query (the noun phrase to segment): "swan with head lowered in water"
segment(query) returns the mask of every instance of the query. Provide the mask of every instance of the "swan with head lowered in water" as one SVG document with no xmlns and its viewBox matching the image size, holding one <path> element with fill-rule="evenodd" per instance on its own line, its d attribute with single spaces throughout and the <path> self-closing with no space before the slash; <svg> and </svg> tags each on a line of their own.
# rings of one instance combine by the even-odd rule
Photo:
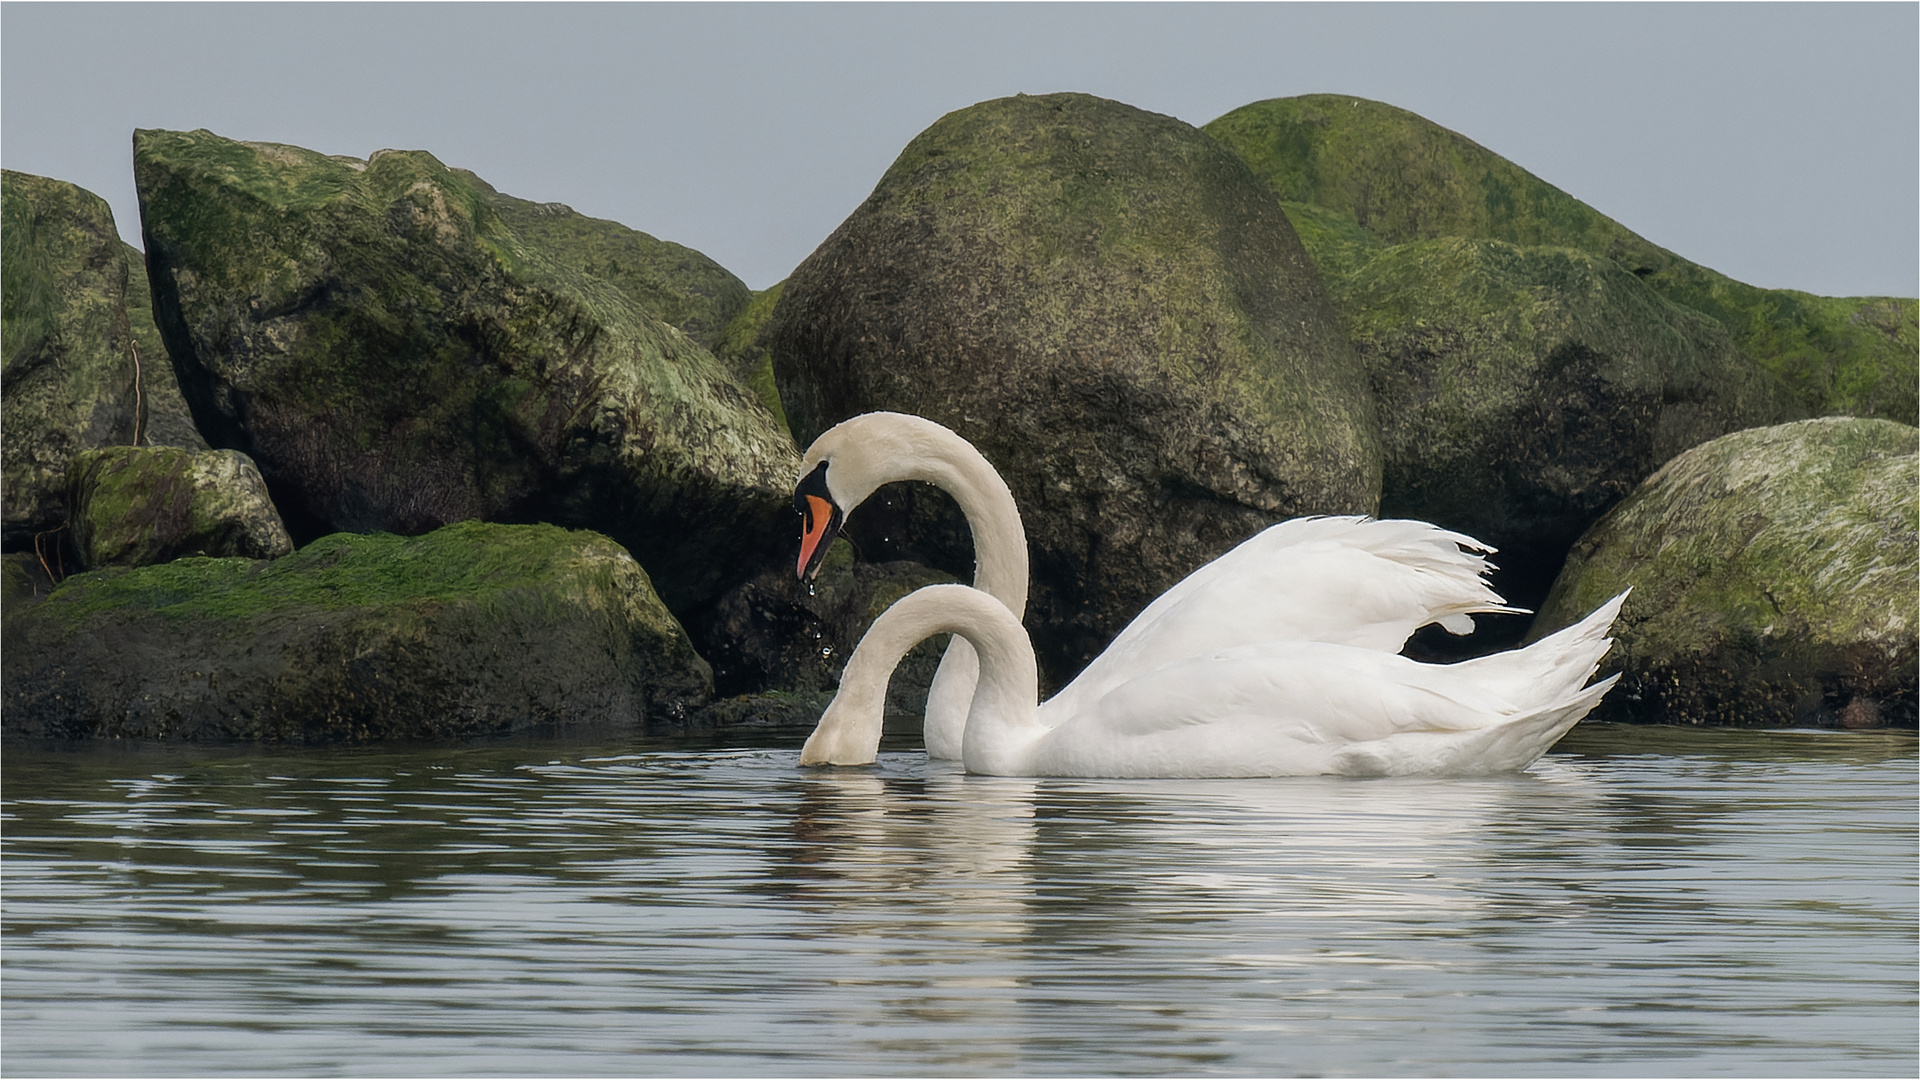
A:
<svg viewBox="0 0 1920 1080">
<path fill-rule="evenodd" d="M 1143 670 L 1211 650 L 1271 640 L 1315 641 L 1393 653 L 1422 625 L 1437 622 L 1456 635 L 1472 631 L 1471 613 L 1517 613 L 1486 583 L 1488 545 L 1427 523 L 1346 516 L 1291 519 L 1268 528 L 1182 580 L 1142 611 L 1090 665 L 1041 710 L 1041 723 L 1096 697 Z M 1008 486 L 972 444 L 934 421 L 906 414 L 879 412 L 854 417 L 825 432 L 808 447 L 793 501 L 804 522 L 798 572 L 803 579 L 815 572 L 847 515 L 883 484 L 906 479 L 933 483 L 953 496 L 972 529 L 976 555 L 975 586 L 997 598 L 1016 616 L 1024 615 L 1028 586 L 1028 552 L 1020 517 Z M 957 759 L 978 669 L 973 647 L 956 635 L 930 688 L 923 729 L 929 756 Z"/>
<path fill-rule="evenodd" d="M 1274 641 L 1205 652 L 1136 675 L 1042 723 L 1033 651 L 1021 624 L 996 598 L 965 585 L 927 586 L 898 601 L 877 619 L 848 662 L 838 692 L 800 753 L 802 765 L 871 763 L 877 757 L 888 677 L 908 648 L 938 632 L 965 637 L 980 658 L 979 679 L 964 727 L 962 759 L 969 772 L 1003 775 L 1106 777 L 1227 777 L 1313 775 L 1470 775 L 1516 770 L 1531 764 L 1596 704 L 1619 675 L 1586 686 L 1612 641 L 1605 636 L 1626 596 L 1624 592 L 1577 624 L 1521 649 L 1452 664 L 1424 664 L 1390 652 L 1318 642 Z"/>
</svg>

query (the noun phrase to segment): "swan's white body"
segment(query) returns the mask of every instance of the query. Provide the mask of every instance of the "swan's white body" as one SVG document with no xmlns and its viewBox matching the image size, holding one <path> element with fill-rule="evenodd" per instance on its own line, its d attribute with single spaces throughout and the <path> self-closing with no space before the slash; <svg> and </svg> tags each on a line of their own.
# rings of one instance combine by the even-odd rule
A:
<svg viewBox="0 0 1920 1080">
<path fill-rule="evenodd" d="M 1312 641 L 1397 653 L 1417 628 L 1436 621 L 1457 635 L 1472 632 L 1471 613 L 1517 613 L 1485 582 L 1490 548 L 1469 537 L 1417 521 L 1381 521 L 1360 517 L 1299 518 L 1272 526 L 1185 578 L 1149 605 L 1083 672 L 1039 711 L 1043 725 L 1083 707 L 1128 678 L 1172 661 L 1232 646 L 1277 640 Z M 855 417 L 825 432 L 810 446 L 802 463 L 802 478 L 822 468 L 834 506 L 849 513 L 884 483 L 902 480 L 930 481 L 953 495 L 970 524 L 976 548 L 975 586 L 999 599 L 1016 617 L 1024 614 L 1028 585 L 1028 553 L 1017 508 L 1006 483 L 970 443 L 938 423 L 906 414 L 880 412 Z M 931 686 L 924 724 L 927 752 L 935 758 L 959 758 L 979 663 L 964 637 L 954 638 Z"/>
<path fill-rule="evenodd" d="M 1301 775 L 1469 775 L 1520 769 L 1533 762 L 1595 705 L 1619 676 L 1585 686 L 1612 641 L 1605 636 L 1626 594 L 1617 597 L 1579 623 L 1522 649 L 1449 665 L 1429 665 L 1373 649 L 1317 642 L 1275 641 L 1228 648 L 1180 659 L 1118 683 L 1045 724 L 1036 701 L 1037 676 L 1031 645 L 1018 621 L 997 599 L 963 585 L 925 587 L 896 603 L 877 620 L 848 663 L 840 689 L 802 751 L 801 764 L 866 764 L 877 757 L 887 679 L 905 651 L 931 634 L 951 632 L 967 638 L 980 659 L 980 676 L 964 731 L 962 759 L 969 772 L 1003 775 L 1111 777 L 1231 777 Z"/>
</svg>

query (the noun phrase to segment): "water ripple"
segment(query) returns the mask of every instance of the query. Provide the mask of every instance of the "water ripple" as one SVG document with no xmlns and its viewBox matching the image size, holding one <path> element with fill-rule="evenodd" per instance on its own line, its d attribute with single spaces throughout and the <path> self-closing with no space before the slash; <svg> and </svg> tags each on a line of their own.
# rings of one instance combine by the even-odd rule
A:
<svg viewBox="0 0 1920 1080">
<path fill-rule="evenodd" d="M 1585 728 L 1527 775 L 1473 780 L 1096 781 L 980 778 L 895 751 L 870 770 L 799 770 L 794 749 L 506 746 L 294 754 L 178 749 L 107 753 L 8 748 L 5 773 L 0 1072 L 10 1075 L 1007 1073 L 1908 1075 L 1916 1071 L 1916 786 L 1913 736 L 1644 731 Z"/>
</svg>

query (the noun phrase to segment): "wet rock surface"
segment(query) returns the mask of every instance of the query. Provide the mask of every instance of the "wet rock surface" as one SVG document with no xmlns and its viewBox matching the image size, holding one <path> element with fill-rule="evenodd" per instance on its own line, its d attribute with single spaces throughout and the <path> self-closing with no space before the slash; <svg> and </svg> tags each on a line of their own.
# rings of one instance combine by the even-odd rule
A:
<svg viewBox="0 0 1920 1080">
<path fill-rule="evenodd" d="M 77 454 L 69 469 L 70 528 L 83 568 L 148 565 L 194 555 L 268 560 L 292 553 L 294 547 L 253 462 L 234 450 L 194 452 L 175 447 L 110 447 Z"/>
<path fill-rule="evenodd" d="M 1531 633 L 1536 637 L 1567 624 L 1625 586 L 1634 590 L 1615 629 L 1617 644 L 1610 660 L 1625 676 L 1595 716 L 1695 724 L 1850 727 L 1915 724 L 1916 639 L 1920 632 L 1920 430 L 1887 421 L 1825 418 L 1735 433 L 1687 451 L 1661 469 L 1580 539 Z"/>
<path fill-rule="evenodd" d="M 602 536 L 551 527 L 466 523 L 419 537 L 333 535 L 278 560 L 191 558 L 135 569 L 117 568 L 74 576 L 37 604 L 7 605 L 4 629 L 4 732 L 28 737 L 337 742 L 486 735 L 522 731 L 674 729 L 711 699 L 711 673 L 629 554 Z"/>
<path fill-rule="evenodd" d="M 925 585 L 952 582 L 955 576 L 908 561 L 874 562 L 857 561 L 850 543 L 837 540 L 811 582 L 798 581 L 791 566 L 770 568 L 725 594 L 712 611 L 689 626 L 697 645 L 714 666 L 716 692 L 724 697 L 775 694 L 786 695 L 756 702 L 751 713 L 773 715 L 791 707 L 812 711 L 803 722 L 810 729 L 838 682 L 844 666 L 874 620 L 901 597 Z M 927 692 L 948 638 L 942 634 L 919 644 L 905 656 L 890 682 L 886 713 L 891 723 L 916 729 L 925 709 Z"/>
</svg>

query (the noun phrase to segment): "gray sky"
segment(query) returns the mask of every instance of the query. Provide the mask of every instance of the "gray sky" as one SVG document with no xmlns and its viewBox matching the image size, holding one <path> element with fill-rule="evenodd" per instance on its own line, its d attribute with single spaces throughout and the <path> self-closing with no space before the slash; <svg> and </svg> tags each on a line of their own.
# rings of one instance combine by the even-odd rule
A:
<svg viewBox="0 0 1920 1080">
<path fill-rule="evenodd" d="M 71 180 L 109 199 L 123 234 L 139 243 L 129 149 L 134 127 L 195 129 L 361 157 L 383 147 L 425 149 L 521 198 L 559 202 L 701 250 L 759 289 L 779 281 L 854 209 L 907 141 L 946 112 L 1014 92 L 1085 91 L 1201 124 L 1250 101 L 1313 92 L 1351 93 L 1407 108 L 1479 142 L 1677 253 L 1753 284 L 1835 295 L 1917 295 L 1920 259 L 1920 4 L 1811 5 L 815 4 L 42 4 L 0 3 L 0 160 L 9 168 Z"/>
</svg>

